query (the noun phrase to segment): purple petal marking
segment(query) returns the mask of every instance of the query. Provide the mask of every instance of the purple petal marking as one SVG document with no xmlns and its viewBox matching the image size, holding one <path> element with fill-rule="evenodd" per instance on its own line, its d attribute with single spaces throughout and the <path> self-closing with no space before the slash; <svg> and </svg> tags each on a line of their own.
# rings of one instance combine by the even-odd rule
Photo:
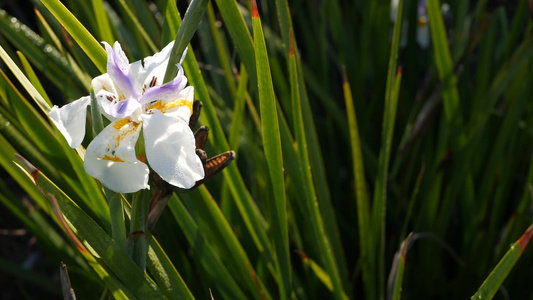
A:
<svg viewBox="0 0 533 300">
<path fill-rule="evenodd" d="M 109 75 L 114 82 L 124 94 L 126 98 L 133 98 L 138 99 L 138 93 L 130 76 L 130 67 L 127 59 L 118 42 L 115 42 L 113 49 L 108 43 L 104 42 L 103 43 L 105 46 L 108 57 L 107 58 L 107 71 Z"/>
<path fill-rule="evenodd" d="M 131 115 L 136 109 L 140 108 L 140 105 L 136 99 L 129 98 L 119 101 L 115 101 L 111 102 L 107 101 L 102 101 L 100 102 L 102 109 L 103 107 L 104 112 L 113 117 L 119 119 L 125 118 Z"/>
<path fill-rule="evenodd" d="M 178 95 L 180 91 L 184 89 L 187 83 L 187 78 L 184 76 L 178 76 L 173 80 L 163 85 L 153 87 L 147 90 L 144 94 L 139 100 L 140 104 L 143 105 L 150 102 L 158 100 L 169 100 L 174 98 Z"/>
</svg>

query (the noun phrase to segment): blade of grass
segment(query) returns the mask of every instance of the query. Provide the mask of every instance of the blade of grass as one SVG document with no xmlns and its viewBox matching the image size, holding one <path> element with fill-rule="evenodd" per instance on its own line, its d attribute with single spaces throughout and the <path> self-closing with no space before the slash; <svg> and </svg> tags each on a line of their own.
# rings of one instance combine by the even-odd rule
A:
<svg viewBox="0 0 533 300">
<path fill-rule="evenodd" d="M 289 248 L 287 222 L 285 186 L 283 172 L 283 165 L 280 136 L 276 104 L 267 51 L 260 18 L 258 13 L 256 1 L 252 0 L 252 13 L 253 33 L 255 52 L 261 120 L 264 152 L 267 161 L 274 198 L 272 218 L 272 223 L 273 243 L 276 249 L 276 266 L 278 274 L 278 282 L 280 293 L 280 299 L 290 299 L 291 284 Z"/>
<path fill-rule="evenodd" d="M 32 84 L 18 67 L 0 45 L 0 56 L 9 68 L 24 87 L 26 90 L 35 101 L 44 113 L 48 113 L 51 108 L 47 101 L 46 101 Z"/>
<path fill-rule="evenodd" d="M 175 39 L 175 43 L 172 48 L 164 78 L 164 83 L 168 82 L 174 78 L 178 70 L 177 64 L 179 63 L 183 53 L 190 41 L 205 13 L 209 0 L 192 0 L 185 14 L 184 18 L 179 27 Z"/>
<path fill-rule="evenodd" d="M 357 205 L 357 214 L 359 233 L 359 242 L 361 254 L 362 268 L 362 274 L 364 283 L 367 288 L 370 288 L 372 274 L 371 265 L 368 252 L 371 248 L 370 243 L 371 239 L 368 235 L 370 226 L 370 218 L 369 201 L 365 176 L 363 156 L 362 157 L 361 145 L 354 103 L 352 96 L 351 90 L 345 70 L 343 70 L 343 88 L 349 127 L 352 155 L 352 160 L 355 183 L 355 189 Z"/>
<path fill-rule="evenodd" d="M 472 297 L 471 299 L 492 299 L 509 273 L 520 257 L 528 244 L 533 234 L 533 225 L 530 226 L 518 241 L 513 244 L 509 250 L 485 280 L 476 293 Z"/>
<path fill-rule="evenodd" d="M 323 160 L 310 104 L 304 79 L 307 79 L 308 71 L 303 69 L 302 62 L 298 59 L 296 61 L 298 76 L 299 93 L 301 98 L 301 106 L 303 118 L 306 141 L 313 182 L 316 188 L 316 196 L 320 207 L 320 211 L 323 222 L 332 250 L 343 285 L 349 292 L 348 276 L 347 265 L 339 231 L 337 226 L 338 222 L 333 208 Z M 283 44 L 285 47 L 285 54 L 288 61 L 290 56 L 289 45 L 291 40 L 294 53 L 298 53 L 297 41 L 289 36 L 295 32 L 292 26 L 291 13 L 289 10 L 288 2 L 283 0 L 277 0 L 276 4 L 278 19 L 281 29 Z M 328 104 L 336 101 L 328 101 L 325 97 L 324 101 L 330 112 L 338 111 Z M 342 114 L 337 114 L 336 120 L 343 120 Z M 347 126 L 341 126 L 342 130 Z"/>
<path fill-rule="evenodd" d="M 140 34 L 152 52 L 154 53 L 158 52 L 159 48 L 155 45 L 151 38 L 143 27 L 140 22 L 130 8 L 126 3 L 124 0 L 118 0 L 118 2 L 135 28 L 136 33 Z M 169 64 L 170 66 L 170 62 L 169 60 Z"/>
<path fill-rule="evenodd" d="M 100 227 L 67 196 L 53 183 L 43 174 L 26 161 L 23 167 L 27 174 L 39 188 L 43 194 L 52 201 L 56 201 L 60 210 L 60 214 L 64 216 L 67 228 L 63 227 L 66 231 L 69 227 L 73 233 L 78 235 L 86 249 L 80 249 L 81 252 L 93 255 L 96 258 L 109 267 L 118 278 L 125 279 L 124 283 L 135 298 L 158 298 L 162 297 L 161 292 L 155 284 L 147 275 L 143 273 L 135 263 L 128 258 L 127 253 L 118 246 L 104 230 Z"/>
<path fill-rule="evenodd" d="M 382 132 L 382 144 L 380 150 L 378 166 L 378 174 L 375 182 L 371 225 L 372 223 L 372 239 L 371 244 L 372 248 L 369 249 L 370 259 L 373 265 L 371 268 L 377 270 L 377 277 L 373 277 L 376 281 L 371 285 L 367 287 L 367 299 L 385 299 L 385 253 L 386 239 L 385 230 L 387 199 L 387 192 L 388 172 L 392 142 L 392 138 L 394 130 L 401 78 L 401 68 L 396 69 L 400 42 L 403 4 L 403 0 L 399 0 L 397 12 L 394 24 L 392 44 L 389 59 L 389 65 L 387 79 L 387 85 L 385 93 L 385 101 Z M 375 289 L 377 288 L 377 296 Z"/>
<path fill-rule="evenodd" d="M 229 145 L 231 149 L 238 153 L 239 141 L 240 134 L 243 121 L 245 104 L 246 91 L 248 80 L 248 74 L 246 70 L 242 64 L 241 66 L 239 76 L 238 84 L 232 117 L 232 121 L 230 129 L 229 138 Z"/>
<path fill-rule="evenodd" d="M 212 2 L 209 2 L 207 9 L 207 16 L 209 23 L 209 27 L 212 33 L 213 41 L 216 47 L 216 51 L 222 68 L 224 71 L 224 77 L 226 80 L 228 89 L 229 89 L 234 99 L 237 95 L 237 92 L 230 65 L 229 61 L 229 56 L 225 47 L 224 46 L 221 33 L 219 35 L 219 30 L 216 25 L 215 15 Z"/>
<path fill-rule="evenodd" d="M 262 279 L 254 269 L 248 257 L 246 252 L 233 231 L 231 226 L 225 218 L 215 201 L 204 185 L 196 190 L 182 197 L 188 209 L 193 215 L 204 237 L 216 248 L 217 252 L 235 279 L 242 287 L 246 286 L 249 291 L 253 294 L 255 298 L 272 299 L 271 295 L 264 285 Z"/>
<path fill-rule="evenodd" d="M 322 283 L 326 286 L 329 291 L 334 292 L 334 288 L 331 279 L 329 275 L 321 266 L 311 259 L 304 253 L 302 252 L 298 252 L 298 253 L 302 258 L 303 262 L 306 266 L 310 267 L 313 272 Z M 343 294 L 343 299 L 347 300 L 350 298 L 345 294 Z"/>
<path fill-rule="evenodd" d="M 181 19 L 178 11 L 176 1 L 168 0 L 166 3 L 164 13 L 165 16 L 164 19 L 163 27 L 161 35 L 161 40 L 164 45 L 170 42 L 175 39 L 178 28 L 181 23 Z"/>
<path fill-rule="evenodd" d="M 333 291 L 337 299 L 343 299 L 344 292 L 344 288 L 340 278 L 339 271 L 333 257 L 332 247 L 329 243 L 325 228 L 320 213 L 313 182 L 311 170 L 308 166 L 310 165 L 307 143 L 304 127 L 300 94 L 300 88 L 298 82 L 298 71 L 296 61 L 297 59 L 292 44 L 292 39 L 291 37 L 289 50 L 290 58 L 291 91 L 294 125 L 300 163 L 300 171 L 302 175 L 306 197 L 307 212 L 311 222 L 317 245 L 320 250 L 322 262 L 329 274 L 333 285 Z"/>
<path fill-rule="evenodd" d="M 67 8 L 58 0 L 41 0 L 41 1 L 72 36 L 96 66 L 102 73 L 106 72 L 107 55 L 102 47 L 98 42 Z"/>
<path fill-rule="evenodd" d="M 265 221 L 257 206 L 251 197 L 246 187 L 236 164 L 230 164 L 222 173 L 234 198 L 235 203 L 253 240 L 256 245 L 259 252 L 263 253 L 265 259 L 269 265 L 274 266 L 274 260 L 270 244 L 268 241 L 265 229 L 266 226 Z M 210 97 L 193 51 L 190 51 L 184 61 L 183 65 L 188 78 L 191 85 L 195 86 L 195 91 L 204 104 L 200 121 L 211 129 L 209 137 L 209 140 L 216 152 L 221 153 L 228 150 L 229 146 L 224 134 L 213 104 Z M 175 21 L 179 21 L 179 15 L 175 6 L 171 5 L 167 8 L 167 15 Z M 173 28 L 169 26 L 169 30 Z"/>
<path fill-rule="evenodd" d="M 41 83 L 39 80 L 30 64 L 26 58 L 21 52 L 17 52 L 17 53 L 29 80 L 39 95 L 41 95 L 43 99 L 48 104 L 48 108 L 49 107 L 53 106 Z"/>
<path fill-rule="evenodd" d="M 461 148 L 464 143 L 464 136 L 460 131 L 462 124 L 462 117 L 459 108 L 460 102 L 456 79 L 453 69 L 454 67 L 449 48 L 442 15 L 440 8 L 439 0 L 427 0 L 427 10 L 430 21 L 430 27 L 434 53 L 434 57 L 439 77 L 442 87 L 442 94 L 446 119 L 450 127 L 449 135 L 455 139 L 451 142 Z M 445 149 L 440 149 L 439 153 L 442 155 Z"/>
<path fill-rule="evenodd" d="M 133 7 L 133 10 L 142 27 L 144 28 L 151 40 L 153 40 L 154 44 L 160 48 L 164 46 L 159 39 L 161 32 L 159 24 L 157 24 L 156 18 L 158 12 L 156 7 L 154 7 L 153 2 L 141 1 L 135 1 L 127 0 L 128 6 Z"/>
<path fill-rule="evenodd" d="M 220 293 L 231 299 L 248 299 L 246 297 L 230 272 L 226 268 L 216 253 L 211 246 L 209 240 L 204 237 L 203 233 L 199 230 L 198 226 L 192 217 L 187 211 L 179 198 L 178 200 L 174 194 L 168 204 L 168 205 L 176 220 L 182 229 L 188 241 L 195 253 L 199 258 L 200 263 L 209 275 L 210 279 L 214 281 L 220 289 Z"/>
<path fill-rule="evenodd" d="M 93 9 L 96 19 L 97 23 L 97 27 L 100 39 L 112 45 L 115 40 L 106 11 L 103 4 L 103 0 L 92 0 L 92 5 Z"/>
<path fill-rule="evenodd" d="M 187 299 L 193 300 L 194 297 L 181 276 L 176 269 L 167 255 L 154 237 L 147 231 L 146 236 L 149 247 L 148 252 L 147 266 L 152 276 L 161 290 L 168 299 L 178 299 L 182 300 Z"/>
<path fill-rule="evenodd" d="M 10 16 L 4 11 L 0 9 L 0 29 L 3 35 L 17 48 L 24 53 L 28 60 L 48 78 L 52 82 L 58 86 L 62 86 L 62 90 L 70 97 L 77 97 L 80 91 L 86 90 L 83 82 L 78 78 L 81 78 L 71 67 L 68 62 L 58 50 L 48 43 L 36 33 L 15 18 Z M 2 45 L 9 46 L 6 43 Z"/>
<path fill-rule="evenodd" d="M 106 227 L 108 213 L 104 198 L 94 180 L 87 175 L 79 157 L 68 146 L 66 142 L 57 130 L 53 131 L 51 127 L 36 110 L 34 107 L 27 102 L 7 79 L 4 73 L 0 71 L 0 75 L 6 80 L 7 87 L 1 91 L 12 91 L 12 95 L 4 95 L 9 101 L 22 126 L 40 150 L 57 164 L 62 166 L 65 162 L 65 157 L 69 160 L 79 181 L 71 181 L 71 183 L 86 192 L 78 195 L 85 201 L 86 207 L 91 209 L 98 218 L 101 224 Z M 0 55 L 10 67 L 16 68 L 14 73 L 29 93 L 34 95 L 34 99 L 39 99 L 40 95 L 13 62 L 10 58 L 5 56 L 2 48 L 0 46 Z M 71 177 L 76 178 L 66 166 L 62 175 L 66 181 Z M 42 96 L 39 101 L 47 105 Z M 5 80 L 0 80 L 3 84 Z"/>
<path fill-rule="evenodd" d="M 406 239 L 402 242 L 400 248 L 396 253 L 394 257 L 393 264 L 389 277 L 388 288 L 388 299 L 394 300 L 398 300 L 401 298 L 402 284 L 404 275 L 405 263 L 406 256 L 411 238 L 412 234 L 411 232 Z"/>
<path fill-rule="evenodd" d="M 53 30 L 46 20 L 39 11 L 36 10 L 35 13 L 44 28 L 58 50 L 63 56 L 65 58 L 61 61 L 66 60 L 71 70 L 71 73 L 76 76 L 83 87 L 88 90 L 90 86 L 92 78 L 83 70 L 80 67 L 74 59 L 65 49 L 61 43 L 60 39 L 58 38 Z M 69 39 L 65 34 L 64 38 L 69 46 L 73 46 Z"/>
<path fill-rule="evenodd" d="M 245 66 L 250 77 L 250 81 L 254 87 L 257 83 L 257 76 L 255 58 L 254 46 L 251 35 L 247 27 L 243 17 L 239 10 L 237 1 L 235 0 L 226 1 L 222 0 L 216 0 L 217 6 L 221 14 L 227 29 L 234 42 L 235 47 L 240 55 L 241 60 Z"/>
</svg>

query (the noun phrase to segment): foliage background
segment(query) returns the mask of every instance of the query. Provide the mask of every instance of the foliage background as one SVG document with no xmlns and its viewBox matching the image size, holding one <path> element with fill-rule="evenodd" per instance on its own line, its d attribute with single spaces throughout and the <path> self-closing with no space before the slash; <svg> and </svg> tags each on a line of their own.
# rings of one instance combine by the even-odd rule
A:
<svg viewBox="0 0 533 300">
<path fill-rule="evenodd" d="M 198 190 L 173 198 L 153 232 L 166 256 L 196 298 L 208 298 L 210 287 L 215 299 L 279 298 L 320 299 L 326 297 L 375 299 L 400 295 L 386 281 L 392 266 L 402 265 L 390 272 L 403 287 L 401 295 L 407 299 L 459 299 L 472 296 L 532 221 L 530 185 L 532 181 L 532 43 L 531 8 L 526 1 L 447 1 L 450 10 L 443 14 L 438 0 L 426 1 L 432 42 L 426 50 L 416 43 L 418 0 L 403 0 L 402 28 L 393 33 L 389 1 L 288 1 L 259 1 L 259 18 L 252 18 L 250 1 L 212 1 L 191 43 L 191 54 L 185 64 L 186 74 L 205 106 L 199 123 L 210 126 L 209 156 L 232 149 L 238 152 L 232 167 Z M 118 274 L 111 261 L 128 260 L 116 254 L 93 261 L 78 250 L 64 233 L 47 200 L 15 169 L 13 153 L 18 152 L 34 164 L 104 230 L 109 233 L 105 200 L 97 183 L 79 173 L 80 162 L 34 104 L 25 107 L 23 99 L 32 99 L 8 68 L 3 68 L 0 119 L 2 157 L 0 263 L 3 299 L 60 295 L 57 267 L 62 260 L 68 265 L 72 286 L 79 298 L 94 299 L 108 289 L 119 299 L 120 283 L 135 296 L 146 295 L 129 285 L 136 281 Z M 14 51 L 20 51 L 28 60 L 51 103 L 61 105 L 87 94 L 90 79 L 101 73 L 96 59 L 89 58 L 79 45 L 84 43 L 66 32 L 44 4 L 55 1 L 5 1 L 0 4 L 0 46 L 29 75 L 28 64 Z M 121 41 L 131 62 L 152 54 L 174 38 L 177 22 L 168 1 L 93 1 L 62 1 L 97 41 Z M 526 249 L 518 264 L 502 262 L 512 270 L 504 282 L 487 286 L 501 299 L 532 298 L 533 252 Z M 181 294 L 160 284 L 153 268 L 144 279 L 147 289 L 173 296 Z M 393 256 L 410 232 L 414 232 L 405 259 Z M 259 45 L 263 32 L 269 60 L 255 59 L 266 54 Z M 86 242 L 98 231 L 91 227 L 79 238 Z M 100 280 L 98 272 L 106 272 L 116 283 Z M 178 0 L 177 7 L 182 16 L 188 4 Z M 287 216 L 279 212 L 279 205 L 287 205 Z M 283 158 L 283 173 L 274 164 Z M 290 286 L 280 285 L 290 273 Z M 295 54 L 291 54 L 289 39 L 293 38 Z M 291 263 L 282 264 L 284 255 Z M 495 275 L 506 277 L 506 270 Z"/>
</svg>

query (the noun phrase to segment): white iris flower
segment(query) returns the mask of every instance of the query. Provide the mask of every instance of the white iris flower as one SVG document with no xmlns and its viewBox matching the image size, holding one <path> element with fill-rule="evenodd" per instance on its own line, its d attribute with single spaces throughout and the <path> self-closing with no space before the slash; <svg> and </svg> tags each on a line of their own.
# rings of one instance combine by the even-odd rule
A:
<svg viewBox="0 0 533 300">
<path fill-rule="evenodd" d="M 84 166 L 87 173 L 98 180 L 106 187 L 116 192 L 129 193 L 148 188 L 149 167 L 137 158 L 135 151 L 135 146 L 142 128 L 146 158 L 151 168 L 164 180 L 170 184 L 185 189 L 193 187 L 196 182 L 204 178 L 204 169 L 201 161 L 197 155 L 194 135 L 188 125 L 192 112 L 194 90 L 192 86 L 186 87 L 187 79 L 184 75 L 182 67 L 178 64 L 178 74 L 172 81 L 162 84 L 173 43 L 166 46 L 161 52 L 137 62 L 130 64 L 119 43 L 115 41 L 114 48 L 104 42 L 108 57 L 107 64 L 107 73 L 93 79 L 92 84 L 101 113 L 112 122 L 92 140 L 87 149 L 84 162 Z M 85 134 L 86 107 L 90 104 L 90 96 L 86 96 L 60 108 L 54 106 L 48 115 L 66 139 L 71 147 L 75 148 L 81 144 Z"/>
</svg>

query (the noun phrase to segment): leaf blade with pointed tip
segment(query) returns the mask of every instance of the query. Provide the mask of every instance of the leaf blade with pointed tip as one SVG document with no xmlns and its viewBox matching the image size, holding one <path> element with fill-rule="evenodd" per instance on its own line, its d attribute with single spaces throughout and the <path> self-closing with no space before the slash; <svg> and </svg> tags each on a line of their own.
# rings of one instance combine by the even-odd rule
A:
<svg viewBox="0 0 533 300">
<path fill-rule="evenodd" d="M 533 235 L 533 224 L 529 226 L 529 227 L 518 241 L 514 243 L 504 256 L 485 280 L 478 290 L 472 297 L 471 299 L 491 299 L 499 289 L 501 285 L 516 263 L 522 254 Z"/>
<path fill-rule="evenodd" d="M 274 198 L 274 210 L 272 214 L 272 231 L 274 235 L 273 242 L 276 249 L 276 259 L 278 278 L 278 284 L 280 287 L 280 299 L 290 299 L 290 265 L 286 207 L 285 185 L 283 171 L 283 161 L 276 103 L 269 62 L 263 31 L 255 0 L 252 0 L 252 19 L 258 87 L 264 152 L 267 161 Z"/>
</svg>

